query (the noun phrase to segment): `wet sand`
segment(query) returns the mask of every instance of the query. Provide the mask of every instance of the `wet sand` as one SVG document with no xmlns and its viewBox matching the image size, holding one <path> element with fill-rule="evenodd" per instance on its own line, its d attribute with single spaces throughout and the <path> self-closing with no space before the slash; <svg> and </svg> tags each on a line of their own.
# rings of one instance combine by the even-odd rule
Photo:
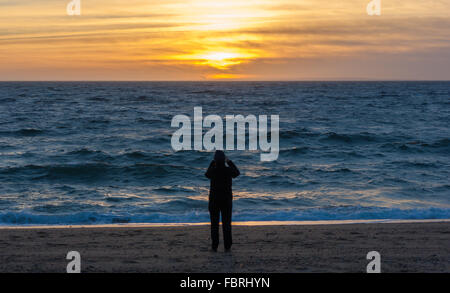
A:
<svg viewBox="0 0 450 293">
<path fill-rule="evenodd" d="M 310 272 L 365 272 L 368 261 L 365 257 L 369 251 L 378 251 L 381 255 L 381 272 L 450 272 L 450 221 L 442 223 L 388 223 L 366 224 L 266 226 L 233 226 L 234 247 L 230 253 L 223 252 L 223 245 L 219 246 L 219 251 L 215 253 L 209 250 L 209 226 L 157 227 L 60 228 L 0 229 L 0 272 L 65 272 L 68 261 L 66 258 L 67 252 L 74 250 L 81 253 L 81 272 L 204 272 L 208 273 L 257 272 L 285 272 L 289 273 Z"/>
</svg>

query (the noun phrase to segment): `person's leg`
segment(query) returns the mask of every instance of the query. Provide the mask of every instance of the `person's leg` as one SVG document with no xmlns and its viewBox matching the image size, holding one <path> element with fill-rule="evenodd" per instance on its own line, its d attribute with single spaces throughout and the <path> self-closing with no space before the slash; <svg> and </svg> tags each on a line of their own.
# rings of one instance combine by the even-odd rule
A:
<svg viewBox="0 0 450 293">
<path fill-rule="evenodd" d="M 220 209 L 216 206 L 210 203 L 209 208 L 211 223 L 211 232 L 212 248 L 213 250 L 217 250 L 219 243 L 219 229 L 220 213 Z"/>
<path fill-rule="evenodd" d="M 232 202 L 230 201 L 226 203 L 225 203 L 221 206 L 222 222 L 223 235 L 224 239 L 224 244 L 225 250 L 229 250 L 231 248 L 232 244 L 232 233 L 231 229 L 232 215 Z"/>
</svg>

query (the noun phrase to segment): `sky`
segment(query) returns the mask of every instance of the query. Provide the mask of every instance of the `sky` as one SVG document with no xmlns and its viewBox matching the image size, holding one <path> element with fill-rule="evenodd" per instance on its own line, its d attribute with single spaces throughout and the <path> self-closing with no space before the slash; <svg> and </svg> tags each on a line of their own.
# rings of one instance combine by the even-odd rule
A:
<svg viewBox="0 0 450 293">
<path fill-rule="evenodd" d="M 380 80 L 450 80 L 450 0 L 381 0 L 381 15 L 368 16 L 366 9 L 369 0 L 332 1 L 328 0 L 208 0 L 81 0 L 81 15 L 67 16 L 66 7 L 70 0 L 0 0 L 0 80 Z"/>
</svg>

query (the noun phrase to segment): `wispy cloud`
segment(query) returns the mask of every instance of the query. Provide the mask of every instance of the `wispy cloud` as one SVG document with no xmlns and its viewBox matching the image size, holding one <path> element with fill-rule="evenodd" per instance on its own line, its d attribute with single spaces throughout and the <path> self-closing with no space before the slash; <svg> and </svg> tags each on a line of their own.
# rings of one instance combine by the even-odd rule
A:
<svg viewBox="0 0 450 293">
<path fill-rule="evenodd" d="M 92 1 L 82 0 L 82 16 L 69 17 L 65 13 L 65 7 L 70 0 L 18 0 L 10 1 L 0 0 L 0 79 L 168 79 L 281 79 L 326 78 L 330 76 L 358 76 L 377 79 L 387 75 L 401 79 L 410 76 L 408 72 L 399 70 L 393 66 L 401 61 L 423 79 L 428 79 L 431 75 L 424 62 L 436 64 L 438 72 L 446 79 L 450 79 L 450 61 L 444 58 L 450 46 L 450 1 L 428 0 L 417 2 L 395 0 L 383 1 L 382 16 L 369 17 L 364 10 L 369 0 L 330 1 L 292 0 L 207 1 L 203 0 L 133 0 L 127 1 L 105 0 Z M 385 66 L 383 71 L 372 69 L 380 64 Z M 363 70 L 357 67 L 364 63 L 371 64 Z M 379 63 L 372 63 L 375 55 Z M 400 60 L 396 64 L 389 60 Z"/>
</svg>

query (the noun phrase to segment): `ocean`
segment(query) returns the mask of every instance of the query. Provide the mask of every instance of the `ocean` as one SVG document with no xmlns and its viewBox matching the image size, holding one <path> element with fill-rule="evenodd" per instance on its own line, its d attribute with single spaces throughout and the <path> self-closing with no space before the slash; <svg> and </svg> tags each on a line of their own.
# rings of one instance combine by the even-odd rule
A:
<svg viewBox="0 0 450 293">
<path fill-rule="evenodd" d="M 450 219 L 450 82 L 0 82 L 0 225 L 57 225 L 133 223 L 196 223 L 209 221 L 207 206 L 209 183 L 204 174 L 213 156 L 212 151 L 173 151 L 170 138 L 176 129 L 171 127 L 172 118 L 179 113 L 193 117 L 194 107 L 202 107 L 204 115 L 279 115 L 279 155 L 277 161 L 261 162 L 260 151 L 226 151 L 241 171 L 241 176 L 233 181 L 233 221 L 300 221 L 398 219 Z"/>
</svg>

